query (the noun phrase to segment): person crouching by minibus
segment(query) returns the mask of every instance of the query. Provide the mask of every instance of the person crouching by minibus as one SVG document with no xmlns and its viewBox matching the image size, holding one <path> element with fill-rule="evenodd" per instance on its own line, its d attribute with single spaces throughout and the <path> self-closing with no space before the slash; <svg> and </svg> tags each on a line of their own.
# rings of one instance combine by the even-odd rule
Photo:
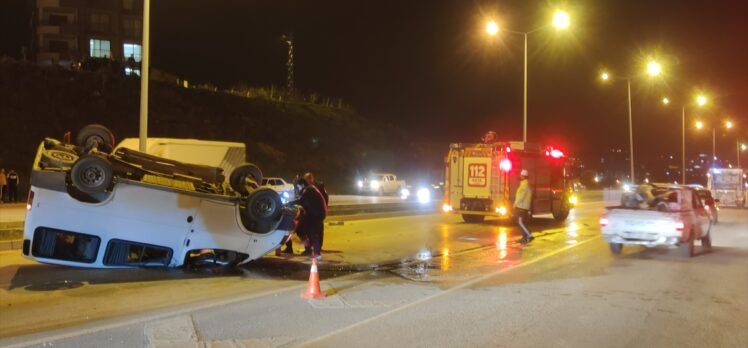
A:
<svg viewBox="0 0 748 348">
<path fill-rule="evenodd" d="M 514 214 L 517 219 L 517 223 L 524 235 L 520 241 L 522 243 L 527 243 L 533 240 L 534 237 L 525 224 L 530 217 L 529 211 L 531 206 L 532 192 L 528 180 L 529 174 L 526 169 L 522 169 L 520 174 L 521 180 L 516 192 L 514 204 Z"/>
<path fill-rule="evenodd" d="M 292 204 L 300 205 L 304 210 L 303 220 L 299 222 L 299 227 L 303 229 L 307 236 L 311 245 L 311 257 L 321 261 L 321 240 L 324 223 L 327 213 L 327 206 L 323 195 L 316 186 L 312 185 L 313 179 L 312 173 L 308 173 L 310 178 L 309 181 L 302 179 L 303 190 L 300 198 L 292 202 Z"/>
</svg>

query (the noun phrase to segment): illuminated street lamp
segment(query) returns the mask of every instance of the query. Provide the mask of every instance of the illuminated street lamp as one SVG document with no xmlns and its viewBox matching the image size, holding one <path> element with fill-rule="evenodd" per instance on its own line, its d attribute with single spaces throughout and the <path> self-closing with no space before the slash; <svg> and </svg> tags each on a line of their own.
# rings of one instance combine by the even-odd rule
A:
<svg viewBox="0 0 748 348">
<path fill-rule="evenodd" d="M 657 76 L 660 74 L 662 69 L 659 63 L 655 61 L 650 61 L 647 66 L 647 73 L 651 76 Z"/>
<path fill-rule="evenodd" d="M 684 103 L 682 106 L 682 163 L 681 167 L 682 181 L 683 184 L 686 184 L 686 157 L 685 134 L 685 109 L 686 105 Z M 702 106 L 706 104 L 706 98 L 701 95 L 696 98 L 696 103 L 698 106 Z M 703 127 L 703 123 L 701 121 L 697 121 L 696 126 L 699 130 Z M 663 99 L 663 104 L 668 105 L 670 102 L 669 98 L 665 97 Z M 703 98 L 704 103 L 702 103 L 700 98 Z"/>
<path fill-rule="evenodd" d="M 499 27 L 497 23 L 494 21 L 489 21 L 486 26 L 486 33 L 491 36 L 493 36 L 497 35 L 499 31 Z"/>
<path fill-rule="evenodd" d="M 697 95 L 697 102 L 698 106 L 703 106 L 707 104 L 707 97 L 703 95 L 699 95 L 698 97 Z"/>
<path fill-rule="evenodd" d="M 556 29 L 563 30 L 567 29 L 570 25 L 570 18 L 568 14 L 564 11 L 559 10 L 555 12 L 553 17 L 552 24 Z"/>
<path fill-rule="evenodd" d="M 633 133 L 632 115 L 631 98 L 631 81 L 634 77 L 629 76 L 627 77 L 619 77 L 626 80 L 627 84 L 628 119 L 629 123 L 630 165 L 630 177 L 633 184 L 635 181 L 634 156 Z M 647 66 L 646 72 L 649 76 L 654 77 L 660 75 L 662 72 L 662 68 L 660 64 L 654 60 L 650 60 Z M 604 81 L 608 81 L 612 75 L 608 72 L 604 70 L 599 77 Z"/>
<path fill-rule="evenodd" d="M 712 167 L 714 167 L 714 163 L 716 162 L 716 131 L 717 127 L 713 125 L 712 128 Z M 732 122 L 728 120 L 726 120 L 723 124 L 724 128 L 729 130 L 730 129 L 734 126 Z M 701 121 L 697 121 L 696 124 L 696 128 L 698 129 L 702 129 L 704 125 Z"/>
<path fill-rule="evenodd" d="M 524 62 L 523 85 L 523 142 L 527 142 L 527 81 L 528 61 L 527 57 L 528 35 L 546 28 L 550 25 L 551 26 L 558 30 L 566 30 L 570 25 L 571 21 L 569 15 L 565 11 L 557 10 L 554 15 L 550 24 L 525 32 L 502 29 L 495 21 L 491 20 L 486 23 L 485 31 L 490 36 L 495 36 L 500 32 L 506 32 L 511 34 L 522 35 L 524 38 Z"/>
<path fill-rule="evenodd" d="M 747 148 L 748 150 L 748 146 L 745 143 L 741 144 L 739 140 L 736 140 L 737 158 L 737 167 L 740 168 L 740 159 L 741 151 L 746 151 Z"/>
</svg>

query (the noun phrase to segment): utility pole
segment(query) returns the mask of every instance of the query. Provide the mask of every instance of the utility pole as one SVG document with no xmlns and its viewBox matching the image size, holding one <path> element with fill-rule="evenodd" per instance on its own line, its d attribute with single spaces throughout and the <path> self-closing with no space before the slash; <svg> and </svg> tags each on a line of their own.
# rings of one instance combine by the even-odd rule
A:
<svg viewBox="0 0 748 348">
<path fill-rule="evenodd" d="M 294 43 L 293 34 L 284 34 L 281 38 L 288 46 L 286 67 L 287 67 L 286 89 L 288 94 L 292 93 L 294 89 Z"/>
<path fill-rule="evenodd" d="M 148 93 L 149 71 L 149 56 L 150 46 L 149 42 L 150 22 L 150 0 L 144 0 L 143 19 L 142 47 L 141 68 L 141 85 L 140 102 L 139 125 L 139 151 L 146 152 L 147 148 L 148 120 Z"/>
</svg>

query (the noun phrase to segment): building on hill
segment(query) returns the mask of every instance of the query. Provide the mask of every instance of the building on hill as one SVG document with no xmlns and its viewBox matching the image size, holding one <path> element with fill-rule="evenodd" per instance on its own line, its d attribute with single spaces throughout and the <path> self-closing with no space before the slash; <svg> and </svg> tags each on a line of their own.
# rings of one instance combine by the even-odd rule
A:
<svg viewBox="0 0 748 348">
<path fill-rule="evenodd" d="M 139 73 L 139 64 L 142 52 L 142 34 L 143 0 L 36 0 L 35 12 L 33 17 L 35 32 L 33 45 L 37 64 L 57 64 L 68 68 L 82 61 L 106 58 L 115 61 L 125 69 L 129 68 L 128 73 Z M 137 64 L 126 64 L 131 56 Z"/>
</svg>

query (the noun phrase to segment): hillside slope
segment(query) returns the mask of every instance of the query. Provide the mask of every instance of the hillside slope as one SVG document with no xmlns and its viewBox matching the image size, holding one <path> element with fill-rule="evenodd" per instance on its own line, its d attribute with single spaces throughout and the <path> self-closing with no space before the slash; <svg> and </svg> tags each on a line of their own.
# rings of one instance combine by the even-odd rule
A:
<svg viewBox="0 0 748 348">
<path fill-rule="evenodd" d="M 246 143 L 249 161 L 259 165 L 265 174 L 290 178 L 297 173 L 312 171 L 334 191 L 345 192 L 358 172 L 372 170 L 395 170 L 413 163 L 418 154 L 408 149 L 413 147 L 403 132 L 389 126 L 383 126 L 360 116 L 353 111 L 300 103 L 286 103 L 262 99 L 243 98 L 223 93 L 196 89 L 187 89 L 152 81 L 150 91 L 149 136 L 234 141 Z M 61 138 L 66 131 L 76 131 L 88 123 L 100 123 L 112 129 L 118 139 L 138 136 L 139 79 L 121 77 L 103 73 L 73 72 L 59 68 L 43 68 L 36 65 L 5 60 L 0 63 L 0 167 L 19 171 L 22 178 L 27 178 L 36 148 L 44 137 Z"/>
</svg>

